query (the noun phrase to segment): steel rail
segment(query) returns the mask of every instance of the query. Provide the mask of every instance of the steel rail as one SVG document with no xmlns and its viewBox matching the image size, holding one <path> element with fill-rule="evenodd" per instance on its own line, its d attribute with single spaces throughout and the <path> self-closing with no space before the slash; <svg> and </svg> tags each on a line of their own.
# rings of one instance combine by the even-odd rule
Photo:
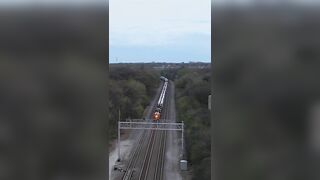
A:
<svg viewBox="0 0 320 180">
<path fill-rule="evenodd" d="M 144 142 L 143 139 L 144 139 L 146 134 L 147 134 L 147 131 L 144 131 L 141 135 L 138 142 L 138 145 L 137 145 L 133 154 L 129 160 L 128 165 L 126 168 L 125 173 L 122 177 L 122 179 L 126 180 L 127 179 L 131 179 L 131 177 L 132 173 L 129 171 L 133 166 L 134 168 L 134 163 L 141 151 L 143 142 Z"/>
<path fill-rule="evenodd" d="M 120 178 L 124 180 L 128 180 L 132 179 L 132 176 L 134 172 L 133 169 L 136 166 L 138 158 L 142 155 L 143 151 L 143 147 L 148 146 L 152 140 L 152 136 L 149 135 L 153 133 L 149 131 L 145 131 L 140 135 L 137 146 L 136 145 L 135 150 L 131 157 L 130 156 L 128 164 L 126 167 L 124 175 Z M 158 106 L 155 104 L 154 103 L 153 108 L 155 108 Z M 144 141 L 147 136 L 148 138 L 148 140 L 146 141 Z M 152 111 L 151 112 L 152 114 Z"/>
<path fill-rule="evenodd" d="M 156 164 L 154 174 L 150 174 L 152 175 L 154 180 L 162 180 L 163 176 L 163 170 L 166 144 L 166 136 L 167 132 L 165 131 L 157 131 L 157 139 L 156 137 L 157 142 L 158 143 L 155 143 L 156 141 L 154 141 L 153 145 L 150 151 L 151 151 L 151 154 L 156 154 Z M 139 177 L 139 180 L 150 180 L 148 179 L 148 175 L 150 168 L 150 163 L 153 157 L 149 155 L 149 159 L 147 161 L 146 166 L 147 166 L 145 170 L 143 168 L 141 172 L 141 173 Z M 166 105 L 164 111 L 164 117 L 167 118 L 169 117 L 169 101 L 167 96 L 165 103 L 166 103 Z M 158 148 L 155 149 L 159 151 L 158 152 L 154 152 L 154 148 L 155 144 L 157 144 Z M 156 123 L 154 124 L 158 124 L 160 123 Z"/>
<path fill-rule="evenodd" d="M 138 179 L 140 180 L 145 178 L 148 172 L 149 168 L 150 159 L 152 152 L 152 150 L 154 146 L 155 140 L 154 142 L 155 133 L 156 132 L 152 131 L 152 136 L 151 134 L 152 138 L 151 137 L 152 141 L 148 143 L 147 150 L 146 155 L 145 153 L 144 159 L 140 173 Z"/>
<path fill-rule="evenodd" d="M 166 149 L 166 145 L 167 131 L 157 131 L 151 130 L 153 131 L 144 131 L 139 138 L 139 143 L 136 148 L 127 165 L 125 173 L 121 178 L 127 180 L 135 178 L 133 175 L 135 168 L 139 162 L 139 158 L 143 157 L 142 166 L 141 166 L 138 178 L 140 180 L 146 180 L 151 175 L 156 180 L 162 180 L 163 176 L 164 164 L 164 160 Z M 168 84 L 168 82 L 165 82 L 162 89 L 159 99 L 158 103 L 160 102 L 162 106 L 164 101 L 166 107 L 163 109 L 164 119 L 161 119 L 164 121 L 169 118 L 169 102 L 168 97 L 169 93 L 166 93 Z M 155 128 L 155 125 L 167 125 L 169 124 L 178 126 L 182 124 L 176 123 L 163 123 L 159 122 L 155 123 L 145 122 L 130 122 L 136 124 L 150 124 L 154 129 L 159 130 L 159 129 Z M 156 168 L 149 166 L 153 160 L 156 160 L 155 164 Z M 160 104 L 155 104 L 157 105 L 153 105 L 153 108 L 155 108 Z M 148 141 L 144 141 L 147 135 Z M 177 129 L 172 128 L 173 131 Z M 162 130 L 168 130 L 167 128 Z M 154 171 L 151 173 L 151 169 Z M 133 128 L 136 129 L 141 129 L 139 128 Z"/>
</svg>

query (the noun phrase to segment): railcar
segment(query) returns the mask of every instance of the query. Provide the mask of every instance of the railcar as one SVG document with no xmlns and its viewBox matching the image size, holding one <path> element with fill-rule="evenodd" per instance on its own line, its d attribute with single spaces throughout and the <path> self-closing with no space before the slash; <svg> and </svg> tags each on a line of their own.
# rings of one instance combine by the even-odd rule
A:
<svg viewBox="0 0 320 180">
<path fill-rule="evenodd" d="M 157 103 L 157 106 L 152 116 L 152 119 L 155 121 L 159 121 L 161 116 L 161 112 L 163 108 L 164 102 L 165 96 L 166 98 L 166 94 L 168 83 L 168 79 L 162 76 L 159 78 L 164 81 L 162 89 Z"/>
</svg>

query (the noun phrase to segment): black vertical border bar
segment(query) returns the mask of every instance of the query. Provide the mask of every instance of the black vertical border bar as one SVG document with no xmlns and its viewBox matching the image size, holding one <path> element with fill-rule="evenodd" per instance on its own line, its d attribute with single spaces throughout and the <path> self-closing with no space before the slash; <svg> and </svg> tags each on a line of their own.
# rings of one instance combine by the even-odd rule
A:
<svg viewBox="0 0 320 180">
<path fill-rule="evenodd" d="M 214 50 L 214 35 L 215 37 L 214 30 L 215 29 L 214 22 L 214 14 L 213 10 L 214 4 L 214 0 L 211 0 L 211 83 L 211 108 L 210 112 L 211 122 L 211 162 L 211 180 L 217 179 L 215 177 L 215 160 L 214 162 L 215 157 L 214 150 L 215 150 L 214 139 L 215 135 L 214 126 L 214 119 L 215 101 L 215 96 L 214 77 L 214 66 L 215 62 L 214 55 L 215 57 Z"/>
<path fill-rule="evenodd" d="M 109 110 L 108 106 L 109 102 L 109 0 L 107 0 L 106 3 L 106 10 L 107 18 L 106 27 L 107 25 L 106 31 L 107 29 L 106 36 L 106 52 L 107 76 L 107 81 L 106 79 L 107 86 L 106 91 L 107 89 L 106 96 L 106 112 L 107 118 L 106 129 L 107 138 L 106 136 L 107 141 L 106 152 L 107 156 L 106 161 L 107 179 L 108 180 L 109 180 L 109 132 L 108 134 L 109 126 L 109 117 L 108 119 Z"/>
<path fill-rule="evenodd" d="M 107 139 L 106 152 L 107 156 L 106 161 L 106 174 L 107 178 L 105 179 L 109 180 L 109 135 L 108 131 L 109 127 L 109 117 L 108 119 L 109 110 L 108 106 L 109 102 L 109 0 L 106 0 L 106 16 L 107 14 L 106 22 L 107 20 L 106 24 L 107 28 L 106 29 L 106 61 L 107 67 L 106 65 L 107 73 L 107 77 L 106 84 L 107 82 L 106 95 L 106 114 L 107 118 L 106 129 L 106 141 Z"/>
</svg>

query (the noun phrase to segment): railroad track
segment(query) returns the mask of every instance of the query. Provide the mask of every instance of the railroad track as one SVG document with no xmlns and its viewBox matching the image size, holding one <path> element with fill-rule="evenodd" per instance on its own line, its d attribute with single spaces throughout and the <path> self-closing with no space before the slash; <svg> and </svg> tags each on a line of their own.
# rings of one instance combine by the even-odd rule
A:
<svg viewBox="0 0 320 180">
<path fill-rule="evenodd" d="M 151 139 L 152 139 L 150 144 L 148 144 L 147 152 L 144 157 L 143 164 L 139 175 L 138 180 L 147 180 L 151 179 L 156 180 L 163 180 L 164 161 L 166 146 L 166 142 L 167 132 L 165 131 L 153 131 L 152 134 Z"/>
<path fill-rule="evenodd" d="M 139 138 L 138 143 L 127 164 L 124 175 L 122 176 L 122 180 L 163 180 L 164 164 L 165 155 L 166 149 L 166 144 L 167 132 L 162 130 L 145 130 Z M 169 109 L 168 107 L 169 103 L 170 93 L 168 93 L 165 102 L 165 107 L 162 114 L 163 119 L 169 118 Z"/>
<path fill-rule="evenodd" d="M 155 138 L 153 142 L 152 143 L 150 148 L 148 148 L 149 154 L 148 152 L 145 156 L 143 165 L 139 175 L 138 180 L 151 180 L 149 179 L 158 180 L 162 180 L 163 178 L 164 163 L 166 148 L 166 142 L 167 132 L 163 130 L 156 130 L 151 133 L 155 134 Z M 163 113 L 164 120 L 168 118 L 169 118 L 169 102 L 170 95 L 168 94 L 166 99 L 165 102 L 165 106 L 166 108 L 164 109 L 162 115 Z"/>
<path fill-rule="evenodd" d="M 157 158 L 156 163 L 157 161 L 156 172 L 154 174 L 154 178 L 152 179 L 157 180 L 162 180 L 163 178 L 164 162 L 165 157 L 166 143 L 167 132 L 165 131 L 161 133 L 160 144 L 161 142 L 160 147 L 160 149 Z"/>
</svg>

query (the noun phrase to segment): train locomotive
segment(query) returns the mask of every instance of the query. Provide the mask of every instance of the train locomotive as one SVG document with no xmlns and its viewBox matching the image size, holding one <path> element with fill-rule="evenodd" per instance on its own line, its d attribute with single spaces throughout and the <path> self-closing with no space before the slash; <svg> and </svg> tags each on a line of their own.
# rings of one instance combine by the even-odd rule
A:
<svg viewBox="0 0 320 180">
<path fill-rule="evenodd" d="M 164 83 L 162 88 L 161 93 L 158 100 L 156 109 L 155 110 L 152 116 L 152 119 L 155 121 L 159 121 L 161 116 L 161 110 L 162 112 L 165 97 L 168 84 L 168 79 L 162 76 L 161 75 L 160 79 L 165 82 Z"/>
</svg>

